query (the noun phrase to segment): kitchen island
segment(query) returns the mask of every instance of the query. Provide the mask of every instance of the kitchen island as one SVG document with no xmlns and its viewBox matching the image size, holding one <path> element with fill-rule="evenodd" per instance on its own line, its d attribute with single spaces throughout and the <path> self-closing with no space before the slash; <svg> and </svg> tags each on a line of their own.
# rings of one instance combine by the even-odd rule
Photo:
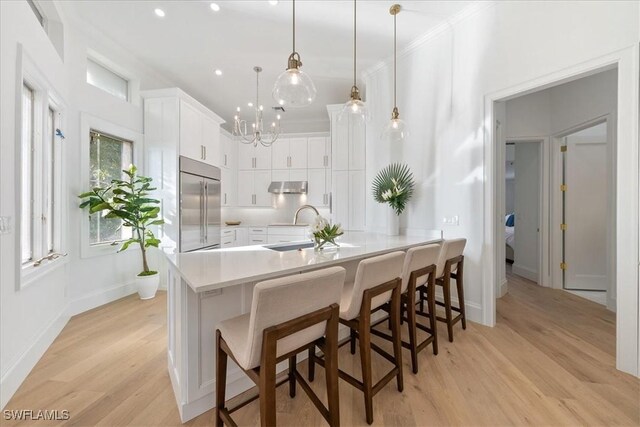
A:
<svg viewBox="0 0 640 427">
<path fill-rule="evenodd" d="M 347 280 L 353 280 L 359 260 L 398 250 L 441 241 L 441 231 L 434 231 L 423 236 L 390 236 L 365 232 L 348 232 L 339 240 L 340 248 L 316 251 L 311 247 L 299 249 L 294 245 L 274 245 L 250 246 L 185 253 L 166 253 L 167 263 L 168 303 L 168 367 L 181 418 L 184 422 L 214 407 L 215 377 L 215 327 L 220 321 L 246 313 L 250 310 L 254 284 L 264 280 L 339 265 L 347 268 Z M 230 361 L 227 379 L 227 397 L 233 397 L 254 385 L 238 367 Z"/>
</svg>

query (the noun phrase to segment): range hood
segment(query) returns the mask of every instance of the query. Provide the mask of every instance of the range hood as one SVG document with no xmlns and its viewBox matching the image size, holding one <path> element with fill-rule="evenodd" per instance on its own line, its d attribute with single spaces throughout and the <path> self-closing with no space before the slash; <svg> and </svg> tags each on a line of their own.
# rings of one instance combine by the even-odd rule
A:
<svg viewBox="0 0 640 427">
<path fill-rule="evenodd" d="M 268 192 L 276 194 L 307 194 L 308 182 L 306 181 L 272 181 L 268 188 Z"/>
</svg>

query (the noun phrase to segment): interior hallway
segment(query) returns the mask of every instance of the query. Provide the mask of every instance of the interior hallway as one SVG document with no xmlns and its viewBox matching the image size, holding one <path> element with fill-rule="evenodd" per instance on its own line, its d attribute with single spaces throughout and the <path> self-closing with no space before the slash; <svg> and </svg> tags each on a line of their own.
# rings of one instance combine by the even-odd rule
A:
<svg viewBox="0 0 640 427">
<path fill-rule="evenodd" d="M 412 376 L 408 352 L 404 350 L 405 388 L 401 395 L 391 383 L 374 398 L 374 425 L 465 425 L 469 426 L 542 425 L 640 425 L 640 380 L 615 370 L 615 315 L 601 306 L 563 291 L 542 288 L 525 279 L 509 275 L 509 293 L 497 302 L 497 327 L 489 328 L 470 323 L 466 332 L 456 325 L 454 343 L 446 341 L 446 329 L 441 323 L 439 331 L 440 354 L 434 357 L 430 347 L 419 354 L 420 373 Z M 83 426 L 95 425 L 176 426 L 181 425 L 167 371 L 166 350 L 166 294 L 162 292 L 154 300 L 142 301 L 133 295 L 73 318 L 34 369 L 5 409 L 68 409 L 71 419 L 60 424 Z M 324 421 L 302 391 L 295 399 L 289 399 L 286 386 L 277 390 L 278 424 L 325 426 Z M 342 426 L 366 425 L 361 393 L 340 380 Z M 234 414 L 239 425 L 260 425 L 257 400 Z M 352 357 L 347 346 L 340 348 L 340 367 L 348 370 L 358 370 L 359 356 Z M 214 425 L 212 410 L 186 424 L 192 426 Z M 324 377 L 320 367 L 313 387 L 322 390 Z M 386 362 L 374 356 L 381 369 Z M 40 420 L 37 425 L 57 425 Z M 22 425 L 2 420 L 4 425 Z M 304 361 L 299 369 L 307 369 Z"/>
</svg>

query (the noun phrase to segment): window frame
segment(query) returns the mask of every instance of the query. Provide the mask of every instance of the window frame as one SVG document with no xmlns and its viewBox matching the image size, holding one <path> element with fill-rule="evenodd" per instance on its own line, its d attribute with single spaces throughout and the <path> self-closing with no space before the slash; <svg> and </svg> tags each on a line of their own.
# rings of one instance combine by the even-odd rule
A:
<svg viewBox="0 0 640 427">
<path fill-rule="evenodd" d="M 87 191 L 90 181 L 90 132 L 95 131 L 121 139 L 132 142 L 132 156 L 133 162 L 142 174 L 144 169 L 143 146 L 143 135 L 135 131 L 83 112 L 80 118 L 80 125 L 81 135 L 80 139 L 81 147 L 81 160 L 80 164 L 81 172 L 81 181 L 76 190 L 77 194 Z M 116 253 L 120 246 L 119 244 L 114 245 L 110 243 L 98 244 L 90 244 L 89 226 L 90 227 L 88 211 L 84 210 L 81 214 L 81 258 L 89 258 L 97 256 L 102 256 Z M 127 251 L 138 250 L 133 244 Z"/>
<path fill-rule="evenodd" d="M 35 261 L 49 254 L 47 237 L 46 212 L 47 179 L 53 176 L 53 200 L 59 202 L 53 206 L 54 238 L 53 242 L 54 252 L 66 255 L 67 247 L 67 223 L 62 219 L 67 217 L 66 204 L 62 202 L 66 196 L 66 177 L 63 171 L 64 151 L 63 142 L 54 136 L 53 141 L 45 141 L 47 133 L 47 121 L 49 109 L 54 110 L 55 128 L 65 129 L 66 120 L 66 104 L 51 83 L 19 45 L 18 50 L 18 61 L 19 69 L 16 75 L 16 88 L 20 88 L 16 95 L 17 104 L 16 113 L 16 157 L 18 166 L 15 173 L 17 186 L 16 199 L 16 246 L 20 257 L 16 263 L 17 274 L 16 289 L 20 290 L 34 282 L 38 278 L 67 262 L 67 257 L 63 256 L 52 260 L 45 260 L 36 266 Z M 24 184 L 22 178 L 22 159 L 23 113 L 22 86 L 27 85 L 33 92 L 33 141 L 31 185 L 33 198 L 32 209 L 32 257 L 28 262 L 22 263 L 22 248 L 21 233 L 23 220 L 22 215 L 22 189 Z"/>
</svg>

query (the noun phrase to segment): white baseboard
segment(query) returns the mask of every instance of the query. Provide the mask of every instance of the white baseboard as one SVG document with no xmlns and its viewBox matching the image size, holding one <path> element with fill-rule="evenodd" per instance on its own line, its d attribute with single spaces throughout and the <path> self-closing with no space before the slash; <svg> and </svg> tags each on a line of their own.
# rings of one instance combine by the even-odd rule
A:
<svg viewBox="0 0 640 427">
<path fill-rule="evenodd" d="M 500 298 L 506 295 L 508 291 L 508 280 L 505 278 L 502 282 L 499 288 L 498 297 L 499 298 Z"/>
<path fill-rule="evenodd" d="M 512 266 L 512 273 L 538 283 L 538 273 L 537 271 L 521 265 L 514 263 Z"/>
<path fill-rule="evenodd" d="M 57 337 L 67 323 L 70 317 L 66 307 L 57 317 L 53 319 L 43 331 L 8 370 L 0 380 L 0 408 L 3 409 L 14 394 L 49 347 Z"/>
<path fill-rule="evenodd" d="M 100 290 L 73 300 L 69 305 L 68 312 L 68 316 L 73 316 L 103 305 L 132 294 L 136 292 L 135 283 L 130 283 L 128 284 L 120 285 L 104 290 Z"/>
</svg>

